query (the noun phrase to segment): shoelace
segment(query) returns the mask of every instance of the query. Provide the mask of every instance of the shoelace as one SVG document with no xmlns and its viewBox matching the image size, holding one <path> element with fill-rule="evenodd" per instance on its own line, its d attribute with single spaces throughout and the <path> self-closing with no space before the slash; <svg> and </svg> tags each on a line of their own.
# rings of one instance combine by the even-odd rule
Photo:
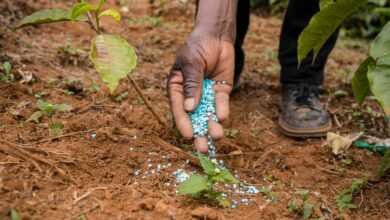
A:
<svg viewBox="0 0 390 220">
<path fill-rule="evenodd" d="M 291 95 L 299 106 L 300 107 L 304 106 L 310 108 L 310 109 L 319 111 L 319 109 L 314 105 L 314 101 L 319 97 L 320 91 L 318 87 L 316 86 L 309 85 L 305 84 L 300 84 L 298 85 L 294 85 L 290 87 Z"/>
</svg>

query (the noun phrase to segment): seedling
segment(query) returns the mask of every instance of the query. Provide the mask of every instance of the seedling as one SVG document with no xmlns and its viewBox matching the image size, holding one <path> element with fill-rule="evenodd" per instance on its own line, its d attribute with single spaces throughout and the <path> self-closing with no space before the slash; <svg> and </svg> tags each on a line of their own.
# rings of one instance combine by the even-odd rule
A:
<svg viewBox="0 0 390 220">
<path fill-rule="evenodd" d="M 96 36 L 92 39 L 89 57 L 103 81 L 106 83 L 111 93 L 113 93 L 119 84 L 119 80 L 125 77 L 136 67 L 137 59 L 134 48 L 129 45 L 127 41 L 117 35 L 103 34 L 100 25 L 100 19 L 105 16 L 109 16 L 118 21 L 122 18 L 118 11 L 111 8 L 103 11 L 103 6 L 106 2 L 106 0 L 100 0 L 97 5 L 93 5 L 85 1 L 82 1 L 76 4 L 70 9 L 48 9 L 36 12 L 31 15 L 24 18 L 15 28 L 19 28 L 31 25 L 68 21 L 77 22 L 87 22 L 92 29 L 96 32 Z"/>
<path fill-rule="evenodd" d="M 336 204 L 340 211 L 342 211 L 345 209 L 353 209 L 357 208 L 353 201 L 353 196 L 358 192 L 367 184 L 367 180 L 363 179 L 358 179 L 354 180 L 349 188 L 344 190 L 339 194 L 336 197 Z"/>
<path fill-rule="evenodd" d="M 198 152 L 198 157 L 201 165 L 205 174 L 206 175 L 202 175 L 194 174 L 188 179 L 179 187 L 178 194 L 181 195 L 187 195 L 197 199 L 204 199 L 208 200 L 215 201 L 222 207 L 231 207 L 231 200 L 227 199 L 224 193 L 222 192 L 215 191 L 215 183 L 234 184 L 238 184 L 239 182 L 227 169 L 222 167 L 217 164 L 216 160 L 211 160 L 206 156 Z"/>
<path fill-rule="evenodd" d="M 3 66 L 3 73 L 4 74 L 0 75 L 0 81 L 6 82 L 10 82 L 14 80 L 14 75 L 12 73 L 12 66 L 10 62 L 4 62 L 2 66 Z"/>
<path fill-rule="evenodd" d="M 64 125 L 60 122 L 53 122 L 55 123 L 50 123 L 49 126 L 49 132 L 50 136 L 55 137 L 57 137 L 63 134 Z"/>
<path fill-rule="evenodd" d="M 35 112 L 28 118 L 27 122 L 34 122 L 39 123 L 42 117 L 46 115 L 46 116 L 50 117 L 56 112 L 67 112 L 71 110 L 73 108 L 69 105 L 65 104 L 53 104 L 46 101 L 40 99 L 40 100 L 37 101 L 37 108 L 40 110 Z"/>
<path fill-rule="evenodd" d="M 120 79 L 127 77 L 130 82 L 133 86 L 146 105 L 161 125 L 165 127 L 167 126 L 163 120 L 156 114 L 156 112 L 152 106 L 144 96 L 134 80 L 129 75 L 136 66 L 137 62 L 137 57 L 134 48 L 124 39 L 116 35 L 106 34 L 102 33 L 100 18 L 107 16 L 111 17 L 117 21 L 121 21 L 121 16 L 119 12 L 111 8 L 103 10 L 103 7 L 107 0 L 99 0 L 98 4 L 94 5 L 82 0 L 70 9 L 47 9 L 36 12 L 31 15 L 24 18 L 16 27 L 16 29 L 28 26 L 40 24 L 60 22 L 68 21 L 75 22 L 85 22 L 95 31 L 96 35 L 92 40 L 89 53 L 89 57 L 102 80 L 113 94 L 119 84 Z"/>
<path fill-rule="evenodd" d="M 294 195 L 287 205 L 288 210 L 292 213 L 297 214 L 303 218 L 304 219 L 308 219 L 312 216 L 314 208 L 314 205 L 309 202 L 308 197 L 309 199 L 309 193 L 311 193 L 307 190 L 298 190 L 298 191 L 294 193 Z"/>
</svg>

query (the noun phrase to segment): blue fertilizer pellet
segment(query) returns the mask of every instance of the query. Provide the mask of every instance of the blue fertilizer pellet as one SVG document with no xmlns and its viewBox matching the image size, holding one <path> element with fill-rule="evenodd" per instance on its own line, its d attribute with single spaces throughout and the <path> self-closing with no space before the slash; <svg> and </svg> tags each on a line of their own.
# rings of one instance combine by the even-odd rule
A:
<svg viewBox="0 0 390 220">
<path fill-rule="evenodd" d="M 215 94 L 214 89 L 215 81 L 207 79 L 202 82 L 202 94 L 200 102 L 198 106 L 194 111 L 189 113 L 190 118 L 192 123 L 193 132 L 195 137 L 206 137 L 207 135 L 208 141 L 209 153 L 209 157 L 215 158 L 216 150 L 214 143 L 212 139 L 208 134 L 208 123 L 210 119 L 218 123 L 218 119 L 216 115 Z"/>
</svg>

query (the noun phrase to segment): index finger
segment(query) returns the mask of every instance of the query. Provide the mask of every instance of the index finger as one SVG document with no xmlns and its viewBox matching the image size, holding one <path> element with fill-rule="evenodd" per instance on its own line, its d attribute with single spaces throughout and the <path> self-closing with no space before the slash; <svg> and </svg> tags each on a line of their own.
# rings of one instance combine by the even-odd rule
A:
<svg viewBox="0 0 390 220">
<path fill-rule="evenodd" d="M 184 80 L 183 75 L 180 71 L 172 70 L 169 77 L 168 82 L 168 94 L 170 102 L 170 106 L 172 111 L 176 126 L 179 131 L 184 138 L 191 139 L 193 136 L 192 125 L 188 113 L 184 109 L 184 93 L 183 95 L 184 90 L 183 86 Z"/>
</svg>

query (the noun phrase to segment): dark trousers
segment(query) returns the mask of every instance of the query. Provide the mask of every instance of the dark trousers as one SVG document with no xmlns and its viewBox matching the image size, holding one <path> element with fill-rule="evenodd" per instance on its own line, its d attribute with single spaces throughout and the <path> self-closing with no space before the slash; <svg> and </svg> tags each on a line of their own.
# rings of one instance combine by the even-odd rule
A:
<svg viewBox="0 0 390 220">
<path fill-rule="evenodd" d="M 285 15 L 280 38 L 279 51 L 279 61 L 281 65 L 281 75 L 280 80 L 282 84 L 297 83 L 305 83 L 314 85 L 318 85 L 322 84 L 324 77 L 324 68 L 329 54 L 333 48 L 336 42 L 338 33 L 333 34 L 331 38 L 326 43 L 318 55 L 314 63 L 313 62 L 313 56 L 311 53 L 303 62 L 298 70 L 297 53 L 297 43 L 299 35 L 307 25 L 314 14 L 319 11 L 319 0 L 290 0 L 287 11 Z M 239 0 L 237 15 L 237 36 L 235 46 L 236 56 L 235 81 L 237 81 L 244 66 L 245 55 L 242 47 L 246 34 L 248 30 L 250 14 L 250 0 Z"/>
</svg>

